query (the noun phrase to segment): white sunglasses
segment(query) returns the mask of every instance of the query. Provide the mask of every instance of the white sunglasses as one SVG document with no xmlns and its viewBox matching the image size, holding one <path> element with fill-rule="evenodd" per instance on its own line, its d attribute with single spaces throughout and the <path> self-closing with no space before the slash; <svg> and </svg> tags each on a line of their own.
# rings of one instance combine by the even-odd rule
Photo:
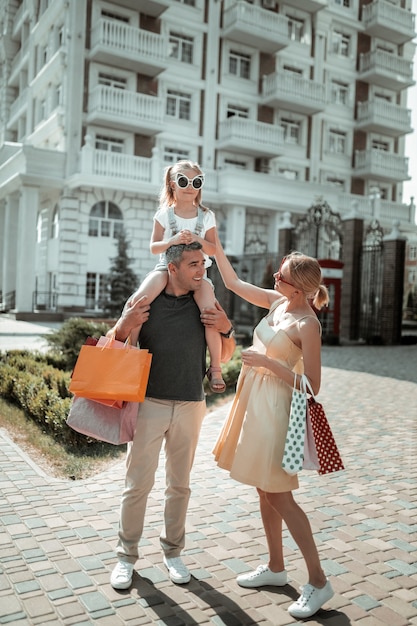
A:
<svg viewBox="0 0 417 626">
<path fill-rule="evenodd" d="M 182 173 L 177 173 L 175 177 L 175 182 L 178 187 L 182 189 L 186 189 L 191 185 L 195 190 L 199 190 L 203 187 L 204 183 L 204 175 L 198 175 L 193 178 L 194 179 L 190 179 Z"/>
</svg>

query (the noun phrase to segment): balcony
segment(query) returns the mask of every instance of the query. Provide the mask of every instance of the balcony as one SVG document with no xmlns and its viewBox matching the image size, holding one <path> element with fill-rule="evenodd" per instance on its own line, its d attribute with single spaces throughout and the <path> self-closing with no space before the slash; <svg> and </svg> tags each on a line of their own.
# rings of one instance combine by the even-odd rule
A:
<svg viewBox="0 0 417 626">
<path fill-rule="evenodd" d="M 325 109 L 325 87 L 320 83 L 315 82 L 300 75 L 287 73 L 275 73 L 263 77 L 262 90 L 263 102 L 266 106 L 287 108 L 294 112 L 310 115 Z"/>
<path fill-rule="evenodd" d="M 335 209 L 339 212 L 346 215 L 352 212 L 352 208 L 354 205 L 357 216 L 366 220 L 370 220 L 375 217 L 373 204 L 369 196 L 365 196 L 343 193 L 337 199 L 337 204 Z M 414 212 L 411 204 L 407 205 L 399 202 L 395 202 L 381 199 L 379 202 L 379 218 L 385 222 L 392 224 L 393 220 L 399 220 L 404 223 L 414 224 Z"/>
<path fill-rule="evenodd" d="M 310 13 L 314 13 L 323 8 L 327 7 L 327 0 L 291 0 L 291 7 L 305 11 Z"/>
<path fill-rule="evenodd" d="M 222 36 L 230 40 L 256 48 L 263 52 L 272 54 L 289 45 L 291 42 L 288 32 L 288 19 L 283 15 L 275 13 L 241 0 L 240 0 L 224 12 L 223 17 L 223 25 Z"/>
<path fill-rule="evenodd" d="M 28 89 L 27 86 L 11 105 L 10 109 L 9 118 L 7 124 L 7 128 L 11 129 L 17 121 L 20 116 L 27 110 L 28 98 Z"/>
<path fill-rule="evenodd" d="M 102 85 L 97 85 L 89 96 L 87 123 L 92 124 L 98 124 L 108 126 L 112 128 L 134 131 L 141 134 L 151 136 L 163 130 L 164 120 L 164 104 L 161 98 Z"/>
<path fill-rule="evenodd" d="M 408 169 L 408 158 L 398 155 L 378 150 L 366 150 L 362 151 L 355 151 L 354 166 L 355 176 L 365 179 L 370 179 L 394 183 L 409 180 Z"/>
<path fill-rule="evenodd" d="M 136 28 L 117 21 L 101 18 L 92 31 L 91 42 L 90 59 L 97 62 L 106 63 L 128 69 L 153 77 L 158 74 L 166 68 L 168 59 L 168 46 L 166 41 L 161 35 L 148 31 Z"/>
<path fill-rule="evenodd" d="M 77 169 L 68 181 L 69 188 L 75 188 L 86 184 L 99 186 L 103 188 L 118 189 L 122 188 L 126 191 L 137 191 L 137 186 L 140 182 L 142 191 L 148 192 L 154 195 L 157 191 L 163 166 L 157 158 L 140 157 L 128 154 L 112 152 L 105 150 L 95 149 L 91 136 L 87 135 L 80 153 L 80 160 Z"/>
<path fill-rule="evenodd" d="M 404 43 L 413 39 L 415 35 L 415 17 L 413 13 L 393 4 L 386 0 L 374 0 L 372 3 L 362 6 L 362 23 L 364 27 L 364 32 L 371 36 L 381 38 L 399 45 Z"/>
<path fill-rule="evenodd" d="M 411 111 L 403 107 L 381 100 L 375 100 L 377 101 L 358 102 L 357 107 L 357 120 L 356 129 L 371 132 L 379 133 L 393 137 L 397 137 L 412 132 L 411 115 Z"/>
<path fill-rule="evenodd" d="M 219 137 L 217 143 L 217 148 L 223 150 L 236 151 L 240 153 L 257 157 L 273 157 L 282 155 L 284 152 L 284 140 L 282 128 L 269 124 L 236 116 L 232 116 L 219 124 Z"/>
<path fill-rule="evenodd" d="M 359 69 L 359 78 L 364 81 L 388 89 L 399 91 L 408 88 L 414 84 L 413 77 L 413 66 L 412 62 L 400 57 L 382 50 L 376 50 L 360 54 Z"/>
</svg>

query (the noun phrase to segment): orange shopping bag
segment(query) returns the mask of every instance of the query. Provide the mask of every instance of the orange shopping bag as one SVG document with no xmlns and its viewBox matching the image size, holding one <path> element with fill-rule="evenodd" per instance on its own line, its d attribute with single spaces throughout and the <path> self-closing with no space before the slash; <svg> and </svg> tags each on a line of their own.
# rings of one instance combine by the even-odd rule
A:
<svg viewBox="0 0 417 626">
<path fill-rule="evenodd" d="M 134 402 L 142 402 L 145 397 L 152 357 L 148 350 L 141 349 L 105 337 L 103 346 L 82 345 L 81 349 L 73 371 L 69 389 L 74 395 L 95 400 L 118 400 Z"/>
</svg>

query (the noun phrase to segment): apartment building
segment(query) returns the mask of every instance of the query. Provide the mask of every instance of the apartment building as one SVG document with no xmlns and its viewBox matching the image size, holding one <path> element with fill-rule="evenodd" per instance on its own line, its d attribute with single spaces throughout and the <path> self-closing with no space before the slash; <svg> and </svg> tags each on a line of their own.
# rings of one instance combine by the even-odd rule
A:
<svg viewBox="0 0 417 626">
<path fill-rule="evenodd" d="M 415 23 L 410 0 L 252 0 L 0 0 L 1 54 L 0 111 L 0 285 L 3 307 L 20 313 L 42 310 L 98 312 L 106 295 L 106 274 L 116 251 L 115 239 L 123 227 L 130 241 L 135 271 L 140 279 L 156 263 L 149 253 L 149 239 L 164 167 L 182 157 L 198 161 L 207 176 L 202 200 L 215 211 L 218 228 L 227 252 L 237 258 L 253 254 L 279 254 L 279 233 L 283 225 L 295 224 L 320 197 L 342 218 L 353 211 L 368 223 L 377 220 L 387 233 L 395 220 L 402 237 L 415 236 L 414 207 L 402 203 L 402 184 L 410 177 L 404 151 L 406 134 L 412 132 L 406 89 L 412 85 Z"/>
</svg>

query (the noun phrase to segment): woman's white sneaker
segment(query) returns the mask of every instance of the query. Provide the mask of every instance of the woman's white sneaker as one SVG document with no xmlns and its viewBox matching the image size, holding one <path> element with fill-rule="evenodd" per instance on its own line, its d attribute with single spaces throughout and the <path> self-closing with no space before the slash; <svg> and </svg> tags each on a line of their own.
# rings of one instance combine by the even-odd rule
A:
<svg viewBox="0 0 417 626">
<path fill-rule="evenodd" d="M 285 570 L 278 572 L 272 572 L 267 565 L 262 564 L 257 567 L 257 569 L 251 572 L 239 575 L 236 580 L 239 585 L 246 588 L 255 588 L 263 586 L 284 586 L 288 583 L 287 573 Z"/>
<path fill-rule="evenodd" d="M 112 572 L 110 580 L 111 586 L 115 589 L 120 589 L 120 590 L 129 588 L 132 582 L 134 564 L 124 561 L 119 561 L 116 565 Z"/>
<path fill-rule="evenodd" d="M 296 602 L 289 606 L 288 611 L 292 617 L 300 619 L 311 617 L 313 615 L 329 600 L 333 597 L 334 592 L 329 581 L 328 580 L 323 588 L 319 588 L 315 587 L 310 584 L 307 584 L 303 586 L 301 595 Z"/>
</svg>

